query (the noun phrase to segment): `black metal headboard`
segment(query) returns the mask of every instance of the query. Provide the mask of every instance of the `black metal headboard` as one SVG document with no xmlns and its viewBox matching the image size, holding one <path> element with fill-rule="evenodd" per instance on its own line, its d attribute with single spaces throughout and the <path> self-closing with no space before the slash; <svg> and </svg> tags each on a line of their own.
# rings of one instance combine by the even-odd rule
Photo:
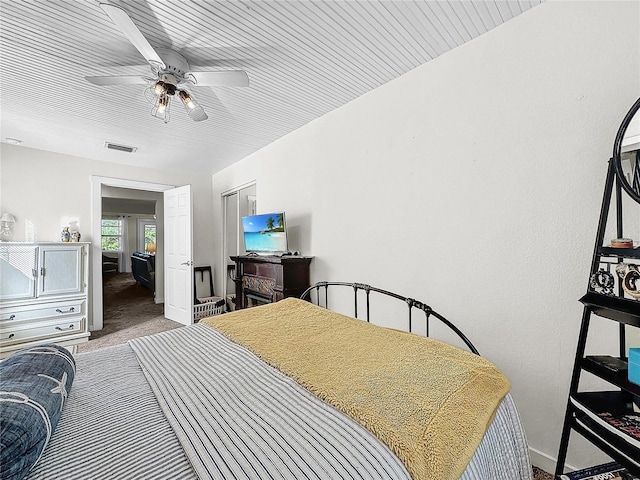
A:
<svg viewBox="0 0 640 480">
<path fill-rule="evenodd" d="M 351 287 L 354 291 L 354 317 L 358 317 L 358 291 L 361 290 L 365 292 L 366 296 L 366 321 L 370 323 L 370 293 L 375 292 L 400 300 L 406 303 L 408 307 L 409 317 L 409 332 L 412 332 L 412 312 L 414 308 L 424 312 L 426 320 L 426 335 L 429 336 L 429 325 L 431 317 L 435 317 L 448 327 L 464 342 L 472 353 L 479 355 L 478 351 L 470 341 L 456 326 L 425 303 L 365 284 L 359 283 L 337 282 L 319 282 L 309 287 L 299 298 L 311 300 L 311 293 L 314 289 L 316 293 L 316 304 L 320 306 L 321 289 L 324 289 L 324 307 L 328 309 L 328 286 L 342 286 Z"/>
</svg>

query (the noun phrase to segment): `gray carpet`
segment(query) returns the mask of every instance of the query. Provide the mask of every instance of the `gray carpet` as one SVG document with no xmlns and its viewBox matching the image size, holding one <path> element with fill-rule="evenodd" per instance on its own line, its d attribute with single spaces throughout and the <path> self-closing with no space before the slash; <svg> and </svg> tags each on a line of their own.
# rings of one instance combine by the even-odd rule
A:
<svg viewBox="0 0 640 480">
<path fill-rule="evenodd" d="M 103 280 L 104 326 L 102 330 L 91 332 L 90 341 L 78 346 L 78 353 L 85 352 L 114 345 L 126 343 L 130 339 L 180 327 L 181 324 L 165 318 L 163 314 L 164 304 L 154 304 L 154 297 L 152 291 L 135 282 L 131 273 L 107 274 Z"/>
<path fill-rule="evenodd" d="M 131 339 L 180 327 L 179 323 L 164 318 L 163 311 L 163 304 L 155 304 L 153 294 L 149 289 L 135 283 L 130 273 L 108 275 L 104 277 L 104 328 L 91 334 L 90 341 L 79 346 L 78 352 L 84 352 L 124 343 Z M 534 480 L 553 480 L 553 475 L 533 466 L 534 472 Z"/>
</svg>

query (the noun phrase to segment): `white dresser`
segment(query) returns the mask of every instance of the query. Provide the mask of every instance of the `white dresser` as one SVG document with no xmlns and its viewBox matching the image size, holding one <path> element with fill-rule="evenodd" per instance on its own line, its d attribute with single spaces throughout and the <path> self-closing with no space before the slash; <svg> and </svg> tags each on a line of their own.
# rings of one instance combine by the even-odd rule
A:
<svg viewBox="0 0 640 480">
<path fill-rule="evenodd" d="M 64 346 L 74 354 L 77 344 L 88 341 L 88 286 L 89 244 L 84 242 L 76 243 L 33 243 L 1 242 L 0 247 L 0 359 L 21 348 L 44 343 L 54 343 Z"/>
</svg>

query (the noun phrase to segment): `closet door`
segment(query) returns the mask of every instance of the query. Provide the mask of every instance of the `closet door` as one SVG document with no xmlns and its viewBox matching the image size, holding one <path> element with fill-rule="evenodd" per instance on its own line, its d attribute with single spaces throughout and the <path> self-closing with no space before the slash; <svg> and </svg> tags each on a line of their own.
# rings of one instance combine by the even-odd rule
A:
<svg viewBox="0 0 640 480">
<path fill-rule="evenodd" d="M 52 245 L 40 246 L 39 263 L 39 268 L 38 297 L 57 295 L 74 294 L 84 293 L 85 285 L 83 279 L 83 255 L 84 249 L 83 245 L 75 245 Z"/>
<path fill-rule="evenodd" d="M 223 237 L 224 241 L 223 248 L 223 256 L 221 264 L 225 266 L 224 270 L 220 269 L 225 274 L 224 283 L 224 296 L 235 295 L 236 291 L 236 286 L 233 278 L 238 272 L 232 273 L 236 266 L 230 257 L 240 255 L 245 253 L 243 236 L 242 221 L 242 217 L 249 216 L 257 214 L 257 207 L 256 192 L 257 188 L 255 182 L 247 185 L 241 186 L 222 194 L 224 207 Z"/>
</svg>

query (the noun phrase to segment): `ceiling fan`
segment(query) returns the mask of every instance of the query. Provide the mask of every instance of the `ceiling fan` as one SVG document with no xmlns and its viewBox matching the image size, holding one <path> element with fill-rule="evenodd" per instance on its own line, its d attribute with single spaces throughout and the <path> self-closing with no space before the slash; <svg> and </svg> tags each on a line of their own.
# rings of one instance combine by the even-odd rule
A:
<svg viewBox="0 0 640 480">
<path fill-rule="evenodd" d="M 208 71 L 202 72 L 191 71 L 189 64 L 185 57 L 177 52 L 167 49 L 154 49 L 140 31 L 123 8 L 106 3 L 100 3 L 100 6 L 115 24 L 143 56 L 151 66 L 152 76 L 132 75 L 93 76 L 84 77 L 88 81 L 97 86 L 120 85 L 133 85 L 140 84 L 149 86 L 145 93 L 153 104 L 152 115 L 163 119 L 166 124 L 169 120 L 170 99 L 177 94 L 184 105 L 190 117 L 195 121 L 202 121 L 208 118 L 204 108 L 198 104 L 191 93 L 186 90 L 187 85 L 208 86 L 222 86 L 245 87 L 249 86 L 249 80 L 247 74 L 243 70 L 225 71 Z"/>
</svg>

